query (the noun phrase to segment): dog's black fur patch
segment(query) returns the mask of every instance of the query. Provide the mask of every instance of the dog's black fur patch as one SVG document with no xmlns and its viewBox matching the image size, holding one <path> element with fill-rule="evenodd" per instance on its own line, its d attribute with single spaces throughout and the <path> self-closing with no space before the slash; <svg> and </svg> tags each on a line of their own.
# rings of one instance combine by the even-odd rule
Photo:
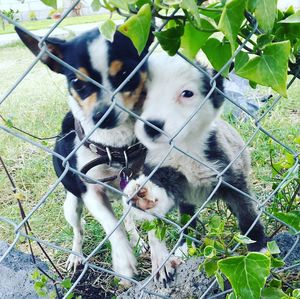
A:
<svg viewBox="0 0 300 299">
<path fill-rule="evenodd" d="M 177 205 L 181 202 L 186 202 L 185 193 L 186 189 L 188 186 L 188 182 L 185 176 L 179 171 L 171 167 L 161 167 L 155 172 L 151 178 L 151 181 L 160 187 L 164 188 L 169 196 L 170 195 Z M 152 167 L 146 163 L 144 166 L 143 173 L 147 176 L 153 171 L 154 167 Z"/>
<path fill-rule="evenodd" d="M 214 108 L 219 109 L 222 105 L 224 101 L 224 97 L 216 90 L 214 89 L 212 93 L 209 98 L 210 99 L 212 103 Z M 213 85 L 211 85 L 209 76 L 203 75 L 204 80 L 202 81 L 203 83 L 203 95 L 205 96 L 209 93 L 212 88 Z M 223 81 L 224 81 L 222 76 L 218 76 L 216 79 L 216 86 L 219 90 L 223 91 Z M 213 70 L 213 76 L 216 75 L 217 71 Z"/>
<path fill-rule="evenodd" d="M 74 131 L 74 118 L 71 112 L 68 112 L 65 117 L 62 123 L 62 130 L 59 136 L 58 136 L 54 151 L 64 157 L 68 156 L 74 148 L 74 143 L 76 135 Z M 77 174 L 73 173 L 72 171 L 68 171 L 66 175 L 62 180 L 62 183 L 66 189 L 75 195 L 76 197 L 81 198 L 82 193 L 86 193 L 86 187 L 82 181 Z M 58 177 L 64 172 L 65 168 L 62 164 L 62 160 L 55 156 L 53 156 L 53 163 L 55 171 Z M 71 168 L 77 169 L 77 162 L 76 155 L 73 155 L 69 160 L 69 164 Z"/>
<path fill-rule="evenodd" d="M 241 193 L 233 189 L 226 185 L 221 184 L 214 197 L 215 199 L 222 198 L 230 209 L 238 219 L 239 224 L 242 234 L 245 234 L 257 217 L 257 214 L 253 207 L 253 204 L 250 199 Z M 218 163 L 219 170 L 222 170 L 231 162 L 218 142 L 216 136 L 216 132 L 212 130 L 207 142 L 207 147 L 205 151 L 206 156 L 209 161 L 213 161 Z M 250 194 L 250 192 L 247 181 L 243 174 L 241 172 L 237 173 L 230 168 L 224 173 L 223 178 L 226 182 L 247 194 Z M 248 235 L 252 240 L 256 240 L 256 243 L 248 245 L 249 250 L 257 251 L 265 246 L 265 236 L 263 227 L 259 220 L 255 225 Z"/>
</svg>

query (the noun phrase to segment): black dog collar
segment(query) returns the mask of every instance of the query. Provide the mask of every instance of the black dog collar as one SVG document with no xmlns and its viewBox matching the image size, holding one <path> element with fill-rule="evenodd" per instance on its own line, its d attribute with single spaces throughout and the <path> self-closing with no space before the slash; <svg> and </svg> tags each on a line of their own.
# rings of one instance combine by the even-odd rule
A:
<svg viewBox="0 0 300 299">
<path fill-rule="evenodd" d="M 123 169 L 128 169 L 129 162 L 130 163 L 141 157 L 141 155 L 145 155 L 146 149 L 141 143 L 137 141 L 133 144 L 128 146 L 122 147 L 113 147 L 104 145 L 88 139 L 84 141 L 84 146 L 86 147 L 94 153 L 100 156 L 99 157 L 91 161 L 84 166 L 81 170 L 82 173 L 85 174 L 91 169 L 96 166 L 103 164 L 108 164 L 108 165 L 116 168 L 123 167 Z M 86 135 L 79 121 L 75 118 L 74 123 L 75 127 L 75 131 L 80 141 L 84 139 Z M 113 176 L 101 180 L 102 182 L 114 180 L 118 176 Z"/>
</svg>

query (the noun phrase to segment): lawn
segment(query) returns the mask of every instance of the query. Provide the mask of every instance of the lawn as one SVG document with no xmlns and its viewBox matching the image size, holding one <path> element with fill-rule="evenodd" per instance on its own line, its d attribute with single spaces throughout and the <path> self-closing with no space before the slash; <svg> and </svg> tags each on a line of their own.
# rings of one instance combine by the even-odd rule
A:
<svg viewBox="0 0 300 299">
<path fill-rule="evenodd" d="M 14 125 L 34 135 L 41 137 L 48 137 L 58 134 L 63 116 L 68 111 L 67 102 L 67 92 L 64 77 L 51 72 L 43 65 L 39 63 L 22 82 L 0 108 L 0 113 Z M 56 177 L 52 167 L 51 156 L 34 146 L 4 132 L 0 130 L 0 154 L 13 178 L 19 191 L 23 193 L 24 197 L 22 201 L 26 214 L 32 209 L 55 181 Z M 72 245 L 72 232 L 64 219 L 62 207 L 64 196 L 64 189 L 60 186 L 51 195 L 44 206 L 38 210 L 30 220 L 33 231 L 36 236 L 42 239 L 70 249 Z M 284 143 L 295 149 L 299 149 L 294 140 L 296 136 L 300 136 L 300 85 L 299 80 L 288 91 L 289 98 L 280 100 L 275 107 L 262 121 L 262 126 L 269 132 Z M 257 196 L 265 197 L 273 189 L 272 168 L 270 164 L 270 144 L 273 144 L 275 153 L 278 159 L 283 155 L 282 147 L 277 145 L 263 133 L 259 133 L 250 145 L 253 170 L 252 177 L 253 189 Z M 2 72 L 0 90 L 0 95 L 4 94 L 27 68 L 32 61 L 33 57 L 31 53 L 20 44 L 0 48 L 0 68 Z M 9 181 L 0 165 L 0 216 L 6 217 L 16 222 L 20 221 L 19 209 Z M 84 252 L 88 254 L 103 237 L 102 228 L 87 214 L 85 218 L 87 222 Z M 249 139 L 255 128 L 251 121 L 245 122 L 234 121 L 234 125 L 241 133 L 245 140 Z M 13 241 L 14 237 L 13 227 L 0 222 L 0 240 Z M 46 249 L 54 259 L 60 269 L 64 269 L 63 263 L 68 256 L 56 250 Z M 106 264 L 110 260 L 108 246 L 103 248 L 100 260 Z M 53 149 L 54 140 L 48 140 L 40 143 Z M 28 250 L 27 242 L 21 241 L 17 246 L 24 250 Z M 114 206 L 119 216 L 121 213 L 120 204 L 115 202 Z M 144 271 L 144 276 L 149 272 L 149 264 Z M 267 109 L 265 104 L 260 110 Z M 0 119 L 1 125 L 5 124 Z M 175 238 L 171 235 L 174 243 Z M 35 251 L 38 247 L 34 245 Z"/>
<path fill-rule="evenodd" d="M 99 23 L 109 18 L 109 15 L 105 13 L 104 14 L 102 13 L 103 14 L 85 16 L 69 17 L 65 18 L 62 22 L 62 23 L 57 27 L 62 28 L 66 26 L 83 24 L 92 23 Z M 24 27 L 29 30 L 36 30 L 50 28 L 56 21 L 57 20 L 49 19 L 45 19 L 47 20 L 25 21 L 19 23 Z M 5 24 L 5 28 L 3 29 L 1 25 L 0 28 L 0 34 L 6 34 L 13 33 L 15 32 L 14 27 L 12 24 Z M 114 14 L 112 19 L 118 19 L 122 18 L 118 15 Z"/>
</svg>

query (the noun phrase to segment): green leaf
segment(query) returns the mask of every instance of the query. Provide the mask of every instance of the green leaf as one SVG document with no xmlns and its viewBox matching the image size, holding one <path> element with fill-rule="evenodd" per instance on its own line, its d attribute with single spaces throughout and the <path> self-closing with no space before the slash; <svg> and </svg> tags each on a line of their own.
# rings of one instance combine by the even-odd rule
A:
<svg viewBox="0 0 300 299">
<path fill-rule="evenodd" d="M 244 17 L 244 13 L 246 2 L 245 0 L 231 0 L 227 2 L 226 3 L 225 8 L 224 8 L 219 22 L 218 27 L 224 34 L 230 43 L 231 44 L 232 52 L 237 48 L 237 45 L 236 38 L 239 31 L 242 23 L 245 18 Z"/>
<path fill-rule="evenodd" d="M 93 0 L 91 4 L 91 7 L 93 11 L 99 11 L 101 7 L 100 0 Z"/>
<path fill-rule="evenodd" d="M 249 60 L 249 55 L 246 53 L 242 51 L 238 53 L 235 58 L 235 62 L 234 65 L 235 71 L 237 71 L 243 67 Z"/>
<path fill-rule="evenodd" d="M 200 16 L 198 11 L 198 7 L 195 1 L 193 0 L 182 0 L 181 7 L 184 10 L 188 11 L 191 15 L 195 21 L 198 27 L 200 24 Z"/>
<path fill-rule="evenodd" d="M 218 271 L 216 271 L 215 274 L 215 276 L 217 280 L 219 287 L 223 292 L 224 290 L 224 280 L 220 272 Z"/>
<path fill-rule="evenodd" d="M 248 256 L 241 256 L 231 257 L 218 261 L 219 268 L 222 272 L 229 280 L 234 290 L 236 297 L 243 299 L 259 299 L 263 287 L 270 272 L 270 259 L 266 256 L 262 254 L 253 252 L 246 255 Z"/>
<path fill-rule="evenodd" d="M 216 254 L 216 249 L 212 246 L 206 246 L 204 249 L 203 253 L 206 258 L 211 258 L 215 256 Z"/>
<path fill-rule="evenodd" d="M 101 33 L 105 38 L 111 42 L 113 42 L 114 35 L 116 30 L 116 24 L 110 19 L 108 19 L 100 25 L 100 29 L 99 27 Z"/>
<path fill-rule="evenodd" d="M 48 279 L 48 277 L 44 275 L 41 275 L 41 282 L 45 285 L 47 283 Z"/>
<path fill-rule="evenodd" d="M 266 46 L 261 56 L 257 56 L 253 58 L 245 65 L 236 71 L 238 75 L 242 77 L 255 82 L 262 85 L 270 87 L 276 91 L 281 95 L 285 97 L 287 96 L 286 88 L 288 61 L 290 50 L 290 45 L 289 41 L 282 41 L 284 42 L 274 43 Z"/>
<path fill-rule="evenodd" d="M 294 141 L 295 143 L 300 145 L 300 135 L 298 136 L 294 139 Z"/>
<path fill-rule="evenodd" d="M 300 10 L 298 11 L 294 14 L 293 14 L 285 19 L 278 22 L 281 23 L 300 23 Z"/>
<path fill-rule="evenodd" d="M 271 267 L 274 268 L 279 268 L 285 265 L 285 262 L 281 259 L 279 258 L 275 258 L 271 256 Z"/>
<path fill-rule="evenodd" d="M 285 212 L 287 213 L 281 212 L 274 213 L 275 216 L 281 220 L 295 229 L 295 230 L 300 231 L 300 211 L 294 210 L 296 211 Z"/>
<path fill-rule="evenodd" d="M 299 297 L 300 299 L 300 289 L 295 289 L 294 291 L 293 289 L 292 296 L 298 299 Z"/>
<path fill-rule="evenodd" d="M 184 33 L 181 39 L 181 46 L 183 54 L 192 59 L 194 58 L 200 49 L 206 42 L 207 40 L 213 32 L 211 32 L 201 31 L 197 29 L 189 22 L 188 21 L 185 25 L 184 29 Z M 201 19 L 201 28 L 208 29 L 214 29 L 214 27 L 211 23 L 204 19 Z"/>
<path fill-rule="evenodd" d="M 271 31 L 274 25 L 275 20 L 277 13 L 277 1 L 275 0 L 261 0 L 257 1 L 255 12 L 255 16 L 258 22 L 260 28 L 264 30 L 266 33 Z"/>
<path fill-rule="evenodd" d="M 37 269 L 31 274 L 31 278 L 34 280 L 36 280 L 40 278 L 40 271 Z"/>
<path fill-rule="evenodd" d="M 261 299 L 277 299 L 288 298 L 288 297 L 281 289 L 272 287 L 267 287 L 269 288 L 265 288 L 262 290 Z"/>
<path fill-rule="evenodd" d="M 223 43 L 218 40 L 219 39 L 213 38 L 209 38 L 206 43 L 202 48 L 203 51 L 212 65 L 214 69 L 218 71 L 227 63 L 231 56 L 231 48 L 229 43 Z M 228 74 L 230 66 L 228 65 L 225 70 L 222 71 L 222 74 L 225 78 Z"/>
<path fill-rule="evenodd" d="M 109 4 L 115 7 L 119 8 L 123 10 L 128 11 L 128 1 L 120 0 L 109 0 Z"/>
<path fill-rule="evenodd" d="M 142 223 L 142 229 L 146 231 L 150 231 L 154 229 L 156 226 L 154 222 L 155 221 L 146 221 Z"/>
<path fill-rule="evenodd" d="M 191 219 L 191 216 L 187 214 L 184 214 L 180 215 L 180 222 L 183 226 L 184 225 Z"/>
<path fill-rule="evenodd" d="M 62 286 L 68 290 L 71 288 L 72 284 L 71 279 L 69 278 L 65 278 L 61 283 Z"/>
<path fill-rule="evenodd" d="M 172 6 L 180 4 L 183 0 L 163 0 L 163 3 L 167 5 Z"/>
<path fill-rule="evenodd" d="M 267 35 L 260 35 L 257 39 L 257 46 L 261 49 L 265 48 L 264 47 L 272 42 L 274 38 L 274 36 L 269 34 L 265 34 Z"/>
<path fill-rule="evenodd" d="M 41 281 L 36 281 L 34 284 L 34 286 L 35 290 L 43 288 L 45 285 L 45 283 Z"/>
<path fill-rule="evenodd" d="M 138 8 L 140 8 L 145 4 L 147 4 L 152 5 L 152 4 L 151 0 L 139 0 L 135 2 L 135 6 Z"/>
<path fill-rule="evenodd" d="M 169 28 L 166 30 L 159 32 L 155 32 L 154 34 L 158 40 L 162 48 L 171 56 L 175 55 L 178 50 L 180 46 L 180 39 L 184 32 L 184 29 L 182 24 Z"/>
<path fill-rule="evenodd" d="M 226 295 L 226 299 L 236 299 L 236 297 L 234 293 L 233 292 L 231 293 Z"/>
<path fill-rule="evenodd" d="M 130 38 L 138 52 L 140 54 L 143 50 L 147 42 L 149 35 L 151 24 L 151 8 L 149 4 L 146 4 L 142 6 L 137 14 L 129 18 L 125 23 L 120 26 L 118 30 L 123 34 L 129 38 Z"/>
<path fill-rule="evenodd" d="M 216 272 L 218 268 L 217 263 L 217 261 L 213 259 L 207 259 L 206 261 L 205 259 L 204 265 L 204 269 L 206 273 L 207 276 L 210 277 Z"/>
<path fill-rule="evenodd" d="M 273 254 L 279 254 L 280 252 L 280 250 L 277 244 L 276 245 L 276 241 L 270 241 L 272 242 L 267 242 L 267 247 L 270 253 Z"/>
<path fill-rule="evenodd" d="M 219 231 L 220 228 L 222 228 L 222 223 L 223 225 L 222 219 L 219 215 L 215 215 L 210 219 L 209 224 L 209 225 L 211 228 Z"/>
<path fill-rule="evenodd" d="M 164 225 L 160 227 L 156 227 L 155 234 L 157 238 L 161 241 L 163 241 L 165 239 L 166 231 L 166 226 Z"/>
<path fill-rule="evenodd" d="M 282 281 L 277 279 L 272 279 L 269 283 L 270 288 L 271 287 L 280 288 L 282 287 Z"/>
<path fill-rule="evenodd" d="M 51 7 L 55 9 L 57 9 L 57 0 L 41 0 L 41 2 L 42 2 L 46 5 Z"/>
<path fill-rule="evenodd" d="M 74 293 L 71 292 L 66 298 L 67 299 L 72 299 L 74 297 Z"/>
<path fill-rule="evenodd" d="M 188 254 L 189 256 L 193 256 L 196 255 L 197 251 L 198 250 L 194 247 L 189 247 L 188 250 Z"/>
<path fill-rule="evenodd" d="M 247 11 L 252 12 L 254 12 L 255 8 L 256 8 L 257 2 L 259 0 L 248 0 L 246 6 Z"/>
<path fill-rule="evenodd" d="M 234 241 L 235 239 L 238 243 L 245 244 L 252 244 L 256 242 L 256 241 L 253 240 L 246 236 L 239 234 L 235 235 L 234 236 Z"/>
</svg>

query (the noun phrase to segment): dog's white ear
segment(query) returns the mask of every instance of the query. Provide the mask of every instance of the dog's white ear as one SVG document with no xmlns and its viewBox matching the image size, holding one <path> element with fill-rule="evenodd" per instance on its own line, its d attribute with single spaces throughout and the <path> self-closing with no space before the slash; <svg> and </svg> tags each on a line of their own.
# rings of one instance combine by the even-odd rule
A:
<svg viewBox="0 0 300 299">
<path fill-rule="evenodd" d="M 36 57 L 40 52 L 39 42 L 41 38 L 36 36 L 32 34 L 29 34 L 21 29 L 17 27 L 14 28 L 22 41 L 31 51 Z M 56 56 L 62 59 L 63 59 L 63 48 L 66 42 L 62 40 L 55 38 L 47 38 L 46 40 L 46 44 L 49 51 Z M 63 68 L 58 62 L 53 59 L 46 53 L 39 59 L 45 64 L 52 70 L 55 72 L 59 73 L 63 73 Z"/>
</svg>

